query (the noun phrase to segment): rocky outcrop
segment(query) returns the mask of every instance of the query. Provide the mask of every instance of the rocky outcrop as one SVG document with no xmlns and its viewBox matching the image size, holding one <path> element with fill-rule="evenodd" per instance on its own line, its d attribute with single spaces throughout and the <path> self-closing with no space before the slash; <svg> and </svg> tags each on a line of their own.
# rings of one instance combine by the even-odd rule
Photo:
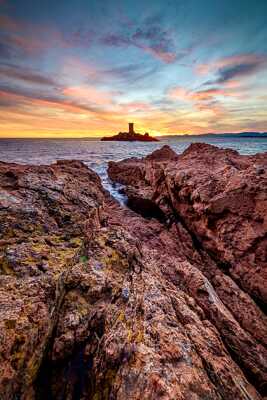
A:
<svg viewBox="0 0 267 400">
<path fill-rule="evenodd" d="M 267 163 L 266 154 L 259 154 L 255 156 L 240 156 L 236 151 L 220 149 L 206 144 L 193 144 L 180 156 L 175 158 L 170 148 L 168 153 L 166 146 L 159 151 L 141 160 L 131 159 L 116 163 L 109 163 L 109 174 L 112 179 L 128 186 L 126 190 L 129 199 L 134 197 L 151 200 L 156 205 L 165 213 L 166 219 L 178 217 L 182 220 L 190 233 L 194 235 L 201 245 L 222 267 L 236 281 L 258 302 L 266 304 L 267 298 L 266 278 L 267 220 Z"/>
<path fill-rule="evenodd" d="M 49 166 L 24 166 L 0 163 L 0 314 L 1 341 L 0 346 L 0 381 L 1 399 L 90 399 L 94 400 L 119 399 L 182 399 L 263 399 L 266 394 L 266 350 L 267 324 L 263 310 L 264 298 L 264 232 L 266 213 L 265 156 L 242 157 L 235 153 L 210 147 L 200 150 L 195 144 L 179 157 L 167 147 L 141 160 L 136 159 L 110 164 L 109 173 L 113 179 L 126 185 L 125 193 L 140 203 L 135 212 L 121 206 L 104 190 L 97 175 L 78 161 L 61 161 Z M 243 203 L 235 199 L 234 185 L 245 193 Z M 237 245 L 237 225 L 248 233 Z M 204 164 L 212 176 L 206 181 Z M 230 211 L 217 213 L 219 205 Z M 240 186 L 243 178 L 247 186 Z M 206 236 L 203 229 L 211 229 Z M 216 198 L 225 198 L 216 204 Z M 248 259 L 253 273 L 248 269 Z M 251 209 L 250 200 L 256 206 Z M 238 201 L 240 212 L 236 211 Z"/>
<path fill-rule="evenodd" d="M 112 136 L 108 136 L 101 138 L 101 141 L 127 141 L 131 142 L 135 141 L 148 142 L 158 142 L 159 140 L 155 137 L 149 135 L 148 133 L 142 134 L 134 132 L 121 132 L 117 134 Z"/>
<path fill-rule="evenodd" d="M 170 229 L 178 222 L 191 238 L 193 248 L 204 258 L 197 266 L 209 281 L 219 297 L 213 299 L 221 301 L 237 322 L 249 335 L 257 348 L 257 343 L 266 345 L 266 321 L 264 313 L 266 309 L 266 289 L 267 209 L 267 162 L 266 153 L 253 156 L 241 156 L 233 150 L 225 150 L 204 144 L 192 144 L 181 156 L 175 156 L 172 150 L 166 147 L 143 159 L 129 159 L 117 163 L 111 162 L 108 170 L 110 178 L 125 185 L 125 192 L 128 197 L 128 204 L 145 217 L 147 207 L 141 208 L 143 204 L 150 202 L 154 209 L 158 207 L 161 218 Z M 229 337 L 229 328 L 225 331 L 220 324 L 217 312 L 213 322 L 219 330 L 233 357 L 240 362 L 248 375 L 252 372 L 248 364 L 249 356 L 242 355 L 246 340 L 241 344 L 241 332 L 237 333 L 239 344 L 237 345 L 233 336 Z M 193 287 L 192 276 L 187 290 Z M 258 374 L 253 374 L 253 381 L 258 379 Z M 262 386 L 266 378 L 262 377 Z M 255 327 L 260 320 L 260 327 Z M 222 317 L 224 325 L 227 321 Z M 254 352 L 250 350 L 250 355 Z"/>
</svg>

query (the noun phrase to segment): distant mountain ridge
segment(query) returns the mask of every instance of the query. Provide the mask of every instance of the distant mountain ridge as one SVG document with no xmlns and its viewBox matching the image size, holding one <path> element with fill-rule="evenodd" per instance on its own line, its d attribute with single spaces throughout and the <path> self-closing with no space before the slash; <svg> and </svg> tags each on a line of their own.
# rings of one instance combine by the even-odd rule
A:
<svg viewBox="0 0 267 400">
<path fill-rule="evenodd" d="M 236 135 L 239 135 L 237 136 L 246 137 L 267 137 L 267 132 L 242 132 Z"/>
<path fill-rule="evenodd" d="M 238 133 L 216 133 L 196 134 L 186 134 L 178 135 L 180 134 L 172 135 L 167 135 L 164 137 L 172 137 L 176 136 L 183 137 L 204 137 L 209 136 L 224 137 L 241 138 L 239 137 L 250 138 L 267 138 L 267 132 L 242 132 Z"/>
</svg>

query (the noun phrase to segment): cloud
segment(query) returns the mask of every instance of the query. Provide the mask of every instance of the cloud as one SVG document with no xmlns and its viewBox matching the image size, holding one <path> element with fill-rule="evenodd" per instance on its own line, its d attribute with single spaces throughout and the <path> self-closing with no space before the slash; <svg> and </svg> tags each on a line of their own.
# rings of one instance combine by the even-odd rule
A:
<svg viewBox="0 0 267 400">
<path fill-rule="evenodd" d="M 102 44 L 109 46 L 120 47 L 126 47 L 131 45 L 134 44 L 131 39 L 131 38 L 124 37 L 117 34 L 116 34 L 111 33 L 104 36 L 101 39 Z"/>
<path fill-rule="evenodd" d="M 15 107 L 13 106 L 17 104 L 12 98 L 8 97 L 6 93 L 0 91 L 1 96 L 0 99 L 0 111 L 2 107 Z"/>
<path fill-rule="evenodd" d="M 72 77 L 73 76 L 78 76 L 88 80 L 89 79 L 93 80 L 94 82 L 98 81 L 101 77 L 102 75 L 98 67 L 91 62 L 85 62 L 80 59 L 80 58 L 72 56 L 66 56 L 68 57 L 63 57 L 61 60 L 61 70 L 64 75 Z"/>
<path fill-rule="evenodd" d="M 116 112 L 121 113 L 122 115 L 138 113 L 149 113 L 149 114 L 153 111 L 153 107 L 149 103 L 145 102 L 141 102 L 135 101 L 137 102 L 122 103 L 120 104 L 115 108 Z"/>
<path fill-rule="evenodd" d="M 88 103 L 92 103 L 98 105 L 107 105 L 112 103 L 112 96 L 110 92 L 107 92 L 101 91 L 92 86 L 91 87 L 87 86 L 75 86 L 73 87 L 68 87 L 63 89 L 63 92 L 64 96 L 68 97 L 75 98 L 82 100 L 86 100 Z"/>
<path fill-rule="evenodd" d="M 63 33 L 54 26 L 49 24 L 45 24 L 35 23 L 20 19 L 11 17 L 4 15 L 0 15 L 0 25 L 1 29 L 0 42 L 0 57 L 6 59 L 24 57 L 25 55 L 34 56 L 38 55 L 50 50 L 52 48 L 68 48 L 72 45 L 71 40 L 64 37 Z"/>
<path fill-rule="evenodd" d="M 146 52 L 151 54 L 155 57 L 168 64 L 174 63 L 176 61 L 177 57 L 177 56 L 174 52 L 161 50 L 160 47 L 156 46 L 152 47 L 148 46 L 140 46 L 141 50 L 142 49 Z"/>
<path fill-rule="evenodd" d="M 42 53 L 44 50 L 49 49 L 49 41 L 42 40 L 35 36 L 29 37 L 23 36 L 18 33 L 11 33 L 9 34 L 5 34 L 0 37 L 0 57 L 5 60 L 13 58 L 19 58 L 25 56 L 25 52 L 28 55 L 36 55 Z"/>
<path fill-rule="evenodd" d="M 242 91 L 240 91 L 235 87 L 228 87 L 224 88 L 216 87 L 211 88 L 202 90 L 188 90 L 182 87 L 175 87 L 169 90 L 168 94 L 168 98 L 172 100 L 172 101 L 179 100 L 190 103 L 200 112 L 211 113 L 217 116 L 221 116 L 225 114 L 225 108 L 222 102 L 223 98 L 228 97 L 237 98 L 241 98 L 243 95 Z"/>
<path fill-rule="evenodd" d="M 242 95 L 243 94 L 239 92 L 234 90 L 217 88 L 215 87 L 216 88 L 212 88 L 204 90 L 199 90 L 189 94 L 190 98 L 194 100 L 208 100 L 213 99 L 213 98 L 218 96 L 229 97 L 241 97 Z"/>
<path fill-rule="evenodd" d="M 11 88 L 0 84 L 0 97 L 5 98 L 5 104 L 2 105 L 5 107 L 5 112 L 7 112 L 7 107 L 15 111 L 24 113 L 26 107 L 32 114 L 36 110 L 46 110 L 48 109 L 55 114 L 64 112 L 66 114 L 64 115 L 73 114 L 87 115 L 87 117 L 94 118 L 99 116 L 104 119 L 106 114 L 108 117 L 111 113 L 99 104 L 94 104 L 90 105 L 79 98 L 75 98 L 75 96 L 65 97 L 59 93 L 49 94 L 44 94 L 43 92 L 39 94 L 34 91 L 22 89 L 23 88 Z"/>
<path fill-rule="evenodd" d="M 172 88 L 171 88 L 168 93 L 168 95 L 171 99 L 175 100 L 177 99 L 186 100 L 190 99 L 190 96 L 189 91 L 182 87 L 177 87 L 179 86 Z"/>
<path fill-rule="evenodd" d="M 91 61 L 85 61 L 78 57 L 68 56 L 61 59 L 61 70 L 64 76 L 69 77 L 77 76 L 87 84 L 105 83 L 108 84 L 112 81 L 116 80 L 124 84 L 132 84 L 145 78 L 150 76 L 158 70 L 159 66 L 146 65 L 143 63 L 133 63 L 119 64 L 109 68 L 103 68 L 103 66 L 95 64 Z"/>
<path fill-rule="evenodd" d="M 128 84 L 132 84 L 143 79 L 152 75 L 157 71 L 157 67 L 153 66 L 147 66 L 142 63 L 133 63 L 131 64 L 120 65 L 112 68 L 99 71 L 103 77 L 115 79 L 122 81 L 127 81 Z"/>
<path fill-rule="evenodd" d="M 123 77 L 127 78 L 131 76 L 135 76 L 144 70 L 145 67 L 143 63 L 139 64 L 134 64 L 136 63 L 132 64 L 121 65 L 108 69 L 101 71 L 105 74 L 115 76 Z"/>
<path fill-rule="evenodd" d="M 10 59 L 12 55 L 12 49 L 5 41 L 1 41 L 1 38 L 0 40 L 0 59 Z"/>
<path fill-rule="evenodd" d="M 20 23 L 14 19 L 11 18 L 5 15 L 0 15 L 0 22 L 1 30 L 10 32 L 11 31 L 17 31 L 21 28 L 23 28 L 23 24 Z"/>
<path fill-rule="evenodd" d="M 18 80 L 29 83 L 33 84 L 42 85 L 47 85 L 52 86 L 56 84 L 54 80 L 51 78 L 44 75 L 38 73 L 32 70 L 14 65 L 8 64 L 0 65 L 0 76 L 6 78 Z"/>
<path fill-rule="evenodd" d="M 225 114 L 225 98 L 240 100 L 245 98 L 250 89 L 242 84 L 242 80 L 246 77 L 252 76 L 257 72 L 261 70 L 266 66 L 267 56 L 252 54 L 243 54 L 230 57 L 224 57 L 209 64 L 201 64 L 197 66 L 197 72 L 202 75 L 213 74 L 216 78 L 207 80 L 197 89 L 191 90 L 181 87 L 173 87 L 168 92 L 168 98 L 173 101 L 179 100 L 191 104 L 200 111 L 208 112 L 212 111 L 216 116 Z M 233 103 L 232 101 L 227 103 L 231 108 Z"/>
<path fill-rule="evenodd" d="M 144 21 L 144 24 L 136 29 L 131 31 L 130 33 L 125 32 L 119 33 L 110 33 L 105 35 L 100 39 L 101 43 L 107 46 L 120 47 L 127 47 L 132 46 L 140 49 L 151 54 L 155 57 L 166 63 L 173 63 L 176 59 L 175 44 L 172 38 L 171 31 L 162 29 L 160 25 L 158 24 L 157 19 L 154 21 Z"/>
<path fill-rule="evenodd" d="M 225 89 L 221 89 L 217 87 L 212 88 L 208 89 L 202 90 L 191 91 L 181 87 L 175 87 L 170 90 L 168 94 L 171 99 L 175 100 L 177 99 L 191 101 L 204 101 L 213 99 L 213 98 L 218 96 L 233 97 L 239 96 L 240 94 L 236 92 L 229 90 Z"/>
<path fill-rule="evenodd" d="M 60 98 L 60 96 L 39 96 L 34 92 L 13 89 L 0 86 L 0 99 L 4 99 L 4 102 L 0 101 L 0 115 L 3 122 L 4 134 L 8 136 L 9 130 L 21 134 L 24 132 L 40 133 L 45 132 L 48 136 L 50 131 L 53 134 L 61 132 L 65 135 L 71 134 L 73 136 L 82 134 L 86 136 L 90 132 L 94 132 L 99 135 L 99 132 L 106 133 L 107 131 L 115 133 L 125 125 L 128 119 L 126 115 L 134 115 L 136 123 L 138 114 L 142 119 L 146 114 L 150 108 L 149 104 L 142 102 L 133 102 L 117 104 L 112 102 L 106 109 L 101 106 L 90 106 L 83 104 L 80 96 L 81 91 L 70 89 L 66 92 L 70 95 Z M 92 91 L 82 91 L 86 99 L 88 94 L 92 97 Z"/>
<path fill-rule="evenodd" d="M 99 43 L 106 46 L 117 47 L 134 47 L 139 49 L 166 63 L 173 63 L 176 59 L 185 56 L 185 51 L 178 55 L 175 51 L 175 44 L 172 36 L 173 32 L 168 29 L 163 29 L 161 25 L 158 17 L 144 20 L 142 24 L 137 28 L 130 24 L 125 31 L 117 32 L 112 32 L 102 35 L 93 28 L 86 28 L 70 29 L 66 32 L 62 32 L 52 25 L 41 24 L 37 24 L 8 16 L 2 15 L 0 21 L 2 33 L 1 42 L 1 54 L 7 58 L 11 56 L 21 56 L 25 51 L 30 55 L 35 55 L 56 47 L 65 48 L 89 47 L 95 44 Z"/>
<path fill-rule="evenodd" d="M 260 70 L 262 67 L 264 63 L 265 65 L 266 60 L 260 59 L 256 60 L 252 61 L 254 62 L 249 62 L 241 63 L 234 65 L 221 68 L 217 71 L 218 78 L 215 81 L 215 83 L 225 83 L 233 79 L 240 78 L 240 77 L 249 76 Z"/>
<path fill-rule="evenodd" d="M 64 39 L 67 45 L 71 46 L 80 47 L 85 47 L 87 48 L 91 46 L 94 42 L 96 38 L 97 34 L 95 30 L 86 28 L 86 29 L 80 27 L 80 28 L 76 29 L 72 31 L 71 30 L 64 34 Z"/>
<path fill-rule="evenodd" d="M 214 73 L 216 77 L 215 79 L 209 80 L 204 83 L 205 85 L 216 84 L 228 84 L 232 81 L 237 81 L 246 77 L 253 75 L 257 72 L 266 67 L 267 63 L 267 55 L 247 54 L 238 55 L 229 57 L 225 57 L 218 60 L 209 64 L 200 64 L 196 67 L 196 71 L 201 75 L 205 75 L 209 73 Z"/>
</svg>

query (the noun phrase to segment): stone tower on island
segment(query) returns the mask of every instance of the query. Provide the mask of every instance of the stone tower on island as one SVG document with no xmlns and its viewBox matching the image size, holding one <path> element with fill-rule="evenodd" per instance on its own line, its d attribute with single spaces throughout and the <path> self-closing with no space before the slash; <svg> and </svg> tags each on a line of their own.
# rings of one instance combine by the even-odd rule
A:
<svg viewBox="0 0 267 400">
<path fill-rule="evenodd" d="M 132 134 L 134 133 L 134 123 L 129 123 L 129 133 Z"/>
<path fill-rule="evenodd" d="M 137 141 L 149 142 L 152 141 L 158 141 L 158 139 L 154 137 L 149 136 L 148 132 L 143 135 L 134 131 L 134 123 L 130 122 L 132 123 L 128 123 L 129 127 L 127 132 L 120 132 L 116 135 L 112 136 L 104 137 L 100 140 L 105 141 L 132 141 L 130 142 Z"/>
</svg>

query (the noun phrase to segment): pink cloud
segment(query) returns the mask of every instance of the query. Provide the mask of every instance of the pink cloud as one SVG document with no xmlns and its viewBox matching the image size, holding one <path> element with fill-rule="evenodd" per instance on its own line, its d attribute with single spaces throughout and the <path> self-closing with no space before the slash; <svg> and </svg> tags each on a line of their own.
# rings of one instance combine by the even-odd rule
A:
<svg viewBox="0 0 267 400">
<path fill-rule="evenodd" d="M 189 93 L 185 88 L 179 87 L 173 87 L 169 92 L 169 97 L 172 99 L 177 99 L 188 100 L 190 96 L 189 97 Z"/>
<path fill-rule="evenodd" d="M 239 55 L 224 57 L 215 61 L 208 63 L 198 64 L 196 67 L 196 72 L 200 75 L 205 75 L 211 72 L 213 72 L 220 68 L 222 68 L 238 64 L 259 63 L 266 61 L 267 61 L 266 56 L 262 55 L 252 54 L 241 54 Z"/>
<path fill-rule="evenodd" d="M 168 64 L 173 63 L 176 59 L 176 54 L 173 52 L 169 51 L 169 52 L 156 49 L 152 47 L 140 45 L 138 47 L 145 51 L 145 52 L 149 53 L 154 56 L 154 57 L 159 59 L 165 63 Z"/>
<path fill-rule="evenodd" d="M 1 29 L 5 32 L 6 36 L 6 43 L 18 49 L 22 49 L 28 53 L 37 53 L 46 49 L 53 47 L 60 47 L 65 48 L 70 47 L 71 44 L 65 39 L 60 31 L 56 28 L 52 26 L 45 24 L 36 24 L 29 22 L 17 19 L 11 18 L 5 15 L 0 15 L 0 23 Z"/>
<path fill-rule="evenodd" d="M 99 105 L 107 105 L 112 103 L 112 97 L 111 93 L 103 91 L 101 91 L 93 87 L 85 86 L 76 86 L 72 87 L 68 87 L 63 90 L 63 94 L 68 97 L 84 100 L 88 100 L 88 103 L 93 103 Z"/>
<path fill-rule="evenodd" d="M 121 112 L 126 113 L 143 112 L 150 112 L 152 109 L 151 105 L 147 103 L 143 102 L 129 102 L 131 103 L 121 104 L 118 106 L 121 108 Z"/>
<path fill-rule="evenodd" d="M 216 88 L 214 89 L 210 89 L 194 92 L 189 95 L 190 98 L 194 100 L 207 100 L 212 99 L 212 98 L 217 96 L 232 97 L 238 97 L 242 96 L 242 94 L 238 92 L 225 89 L 220 89 Z"/>
<path fill-rule="evenodd" d="M 49 44 L 46 42 L 36 37 L 24 37 L 20 35 L 14 34 L 12 34 L 8 39 L 9 44 L 19 49 L 22 49 L 26 52 L 30 54 L 31 53 L 37 53 L 44 50 L 49 48 Z"/>
<path fill-rule="evenodd" d="M 233 89 L 239 88 L 241 85 L 241 83 L 240 82 L 236 80 L 232 80 L 232 81 L 225 82 L 225 85 L 224 85 L 226 88 Z"/>
<path fill-rule="evenodd" d="M 78 74 L 84 77 L 88 78 L 97 79 L 99 78 L 103 75 L 95 65 L 86 63 L 76 57 L 67 57 L 69 58 L 64 58 L 62 68 L 63 73 L 65 73 L 70 76 L 74 74 L 76 75 Z"/>
<path fill-rule="evenodd" d="M 233 90 L 239 86 L 238 82 L 234 81 L 233 85 L 229 85 L 223 89 L 219 88 L 214 88 L 196 91 L 189 91 L 184 88 L 180 87 L 176 87 L 171 89 L 168 94 L 169 98 L 173 100 L 179 99 L 189 101 L 204 101 L 211 100 L 215 97 L 221 96 L 226 97 L 242 97 L 243 93 Z"/>
</svg>

